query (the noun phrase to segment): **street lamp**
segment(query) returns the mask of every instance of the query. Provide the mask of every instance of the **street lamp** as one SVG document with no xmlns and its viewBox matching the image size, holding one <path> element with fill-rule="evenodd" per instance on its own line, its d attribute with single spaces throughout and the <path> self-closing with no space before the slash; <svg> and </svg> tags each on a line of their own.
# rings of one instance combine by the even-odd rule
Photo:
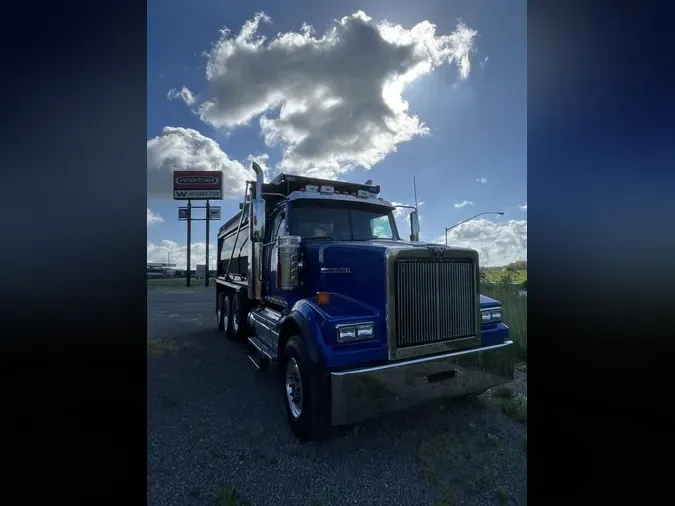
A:
<svg viewBox="0 0 675 506">
<path fill-rule="evenodd" d="M 460 225 L 478 217 L 483 215 L 492 214 L 496 214 L 502 216 L 504 215 L 504 212 L 497 212 L 491 211 L 489 212 L 482 212 L 470 217 L 451 226 L 445 228 L 445 245 L 448 246 L 448 231 Z"/>
</svg>

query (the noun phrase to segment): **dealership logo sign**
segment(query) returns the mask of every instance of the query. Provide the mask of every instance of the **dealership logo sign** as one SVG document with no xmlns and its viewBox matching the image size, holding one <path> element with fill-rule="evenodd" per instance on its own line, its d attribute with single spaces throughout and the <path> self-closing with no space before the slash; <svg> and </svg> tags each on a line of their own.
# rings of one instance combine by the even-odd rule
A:
<svg viewBox="0 0 675 506">
<path fill-rule="evenodd" d="M 173 175 L 173 196 L 175 200 L 218 200 L 222 199 L 222 172 L 218 171 L 175 171 Z"/>
<path fill-rule="evenodd" d="M 215 177 L 197 177 L 191 176 L 187 177 L 183 176 L 184 177 L 179 177 L 175 179 L 176 184 L 181 185 L 200 185 L 209 184 L 207 185 L 216 184 L 219 182 L 219 178 Z"/>
</svg>

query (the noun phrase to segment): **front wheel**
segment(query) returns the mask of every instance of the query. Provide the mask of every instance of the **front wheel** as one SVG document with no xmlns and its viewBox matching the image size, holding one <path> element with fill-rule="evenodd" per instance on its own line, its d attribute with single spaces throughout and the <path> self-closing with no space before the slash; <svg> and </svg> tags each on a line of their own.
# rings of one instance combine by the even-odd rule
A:
<svg viewBox="0 0 675 506">
<path fill-rule="evenodd" d="M 294 336 L 289 339 L 284 349 L 282 362 L 284 403 L 289 424 L 293 433 L 299 440 L 304 441 L 323 438 L 328 434 L 330 425 L 329 416 L 330 395 L 326 378 L 312 362 L 304 339 L 300 336 Z"/>
</svg>

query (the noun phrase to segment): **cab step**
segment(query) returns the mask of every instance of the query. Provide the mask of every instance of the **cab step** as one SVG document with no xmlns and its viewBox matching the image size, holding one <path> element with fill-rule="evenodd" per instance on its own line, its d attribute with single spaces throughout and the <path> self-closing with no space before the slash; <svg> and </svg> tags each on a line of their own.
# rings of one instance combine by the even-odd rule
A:
<svg viewBox="0 0 675 506">
<path fill-rule="evenodd" d="M 267 346 L 256 337 L 252 336 L 247 339 L 248 351 L 248 358 L 257 369 L 263 371 L 276 362 L 276 357 Z"/>
</svg>

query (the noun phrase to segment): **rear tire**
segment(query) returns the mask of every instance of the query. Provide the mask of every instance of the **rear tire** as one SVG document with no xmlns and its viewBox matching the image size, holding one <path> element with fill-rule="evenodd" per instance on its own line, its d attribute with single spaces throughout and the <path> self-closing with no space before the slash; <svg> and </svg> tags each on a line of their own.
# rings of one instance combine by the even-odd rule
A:
<svg viewBox="0 0 675 506">
<path fill-rule="evenodd" d="M 231 315 L 233 330 L 233 340 L 243 340 L 249 333 L 249 329 L 247 319 L 247 310 L 243 296 L 237 291 L 232 298 L 232 310 Z"/>
<path fill-rule="evenodd" d="M 301 336 L 295 335 L 289 339 L 283 351 L 281 367 L 284 380 L 283 385 L 284 404 L 289 424 L 292 432 L 301 441 L 323 439 L 330 434 L 330 394 L 327 381 L 321 367 L 313 364 L 310 358 L 307 345 Z"/>
<path fill-rule="evenodd" d="M 217 298 L 216 313 L 217 327 L 220 332 L 224 331 L 223 308 L 224 299 L 226 294 L 224 292 L 219 294 Z"/>
<path fill-rule="evenodd" d="M 225 294 L 223 305 L 223 323 L 224 334 L 227 340 L 234 340 L 234 334 L 232 318 L 232 296 L 229 294 Z"/>
</svg>

